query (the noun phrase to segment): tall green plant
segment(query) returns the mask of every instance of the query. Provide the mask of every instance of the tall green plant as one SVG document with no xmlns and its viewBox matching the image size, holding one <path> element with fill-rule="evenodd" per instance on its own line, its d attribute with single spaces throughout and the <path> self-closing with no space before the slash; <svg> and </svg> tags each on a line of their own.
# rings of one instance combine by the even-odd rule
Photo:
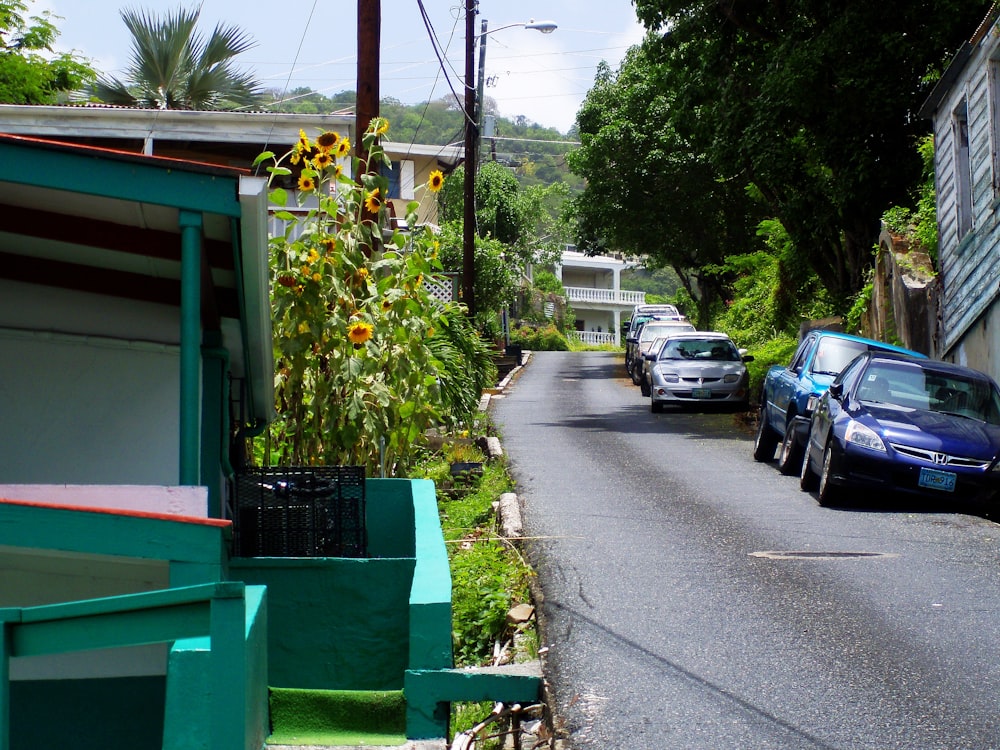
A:
<svg viewBox="0 0 1000 750">
<path fill-rule="evenodd" d="M 342 166 L 351 149 L 348 139 L 328 131 L 311 140 L 304 132 L 293 149 L 280 157 L 268 151 L 257 158 L 275 179 L 298 172 L 298 200 L 317 204 L 302 219 L 285 210 L 276 214 L 289 226 L 285 234 L 270 240 L 278 420 L 273 427 L 276 461 L 286 464 L 361 464 L 372 474 L 383 466 L 389 475 L 404 474 L 426 429 L 467 410 L 467 396 L 448 398 L 456 389 L 454 373 L 435 353 L 443 348 L 431 342 L 444 331 L 451 343 L 464 340 L 458 306 L 439 303 L 427 288 L 439 268 L 436 239 L 428 227 L 406 235 L 396 231 L 384 241 L 388 181 L 371 167 L 387 160 L 378 139 L 388 130 L 388 121 L 376 117 L 362 139 L 367 161 L 354 157 L 352 163 L 357 182 L 346 175 Z M 270 195 L 272 202 L 285 206 L 290 195 L 278 187 Z M 427 186 L 430 191 L 440 188 L 442 176 L 435 170 Z M 416 226 L 417 201 L 407 208 L 409 226 Z"/>
</svg>

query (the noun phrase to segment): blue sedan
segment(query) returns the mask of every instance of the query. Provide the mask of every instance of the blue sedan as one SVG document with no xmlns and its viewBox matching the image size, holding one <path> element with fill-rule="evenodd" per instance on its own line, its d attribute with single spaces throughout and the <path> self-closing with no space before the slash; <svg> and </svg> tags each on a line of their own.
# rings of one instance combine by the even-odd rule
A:
<svg viewBox="0 0 1000 750">
<path fill-rule="evenodd" d="M 870 350 L 848 364 L 820 399 L 812 415 L 800 479 L 802 490 L 817 489 L 820 505 L 835 504 L 847 487 L 915 494 L 932 497 L 959 497 L 977 502 L 994 501 L 1000 494 L 1000 387 L 987 375 L 959 365 Z"/>
</svg>

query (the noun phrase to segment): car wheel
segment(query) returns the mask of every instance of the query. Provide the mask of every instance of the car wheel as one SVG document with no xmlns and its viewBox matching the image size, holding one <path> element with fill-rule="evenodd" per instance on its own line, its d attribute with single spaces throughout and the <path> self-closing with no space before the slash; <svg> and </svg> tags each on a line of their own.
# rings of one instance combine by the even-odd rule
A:
<svg viewBox="0 0 1000 750">
<path fill-rule="evenodd" d="M 651 396 L 651 385 L 644 379 L 640 382 L 641 396 Z"/>
<path fill-rule="evenodd" d="M 641 370 L 637 371 L 637 367 L 635 363 L 633 363 L 633 367 L 630 371 L 631 378 L 634 385 L 641 385 L 640 374 L 641 376 Z"/>
<path fill-rule="evenodd" d="M 786 428 L 785 436 L 782 442 L 778 457 L 778 467 L 780 472 L 784 475 L 793 475 L 799 472 L 803 455 L 802 448 L 798 441 L 796 431 L 790 423 Z"/>
<path fill-rule="evenodd" d="M 651 412 L 656 413 L 663 413 L 664 404 L 660 401 L 650 400 L 650 406 Z"/>
<path fill-rule="evenodd" d="M 808 439 L 804 448 L 804 453 L 802 463 L 800 469 L 799 483 L 801 491 L 809 492 L 815 490 L 818 484 L 818 476 L 813 472 L 810 459 L 809 444 Z"/>
<path fill-rule="evenodd" d="M 770 462 L 774 460 L 774 453 L 778 442 L 776 433 L 767 425 L 763 405 L 759 413 L 759 417 L 753 452 L 754 459 L 759 462 Z"/>
<path fill-rule="evenodd" d="M 828 441 L 824 452 L 818 487 L 818 496 L 819 504 L 824 507 L 829 506 L 835 503 L 839 497 L 840 493 L 840 489 L 831 481 L 831 477 L 834 467 L 834 443 L 832 437 Z"/>
</svg>

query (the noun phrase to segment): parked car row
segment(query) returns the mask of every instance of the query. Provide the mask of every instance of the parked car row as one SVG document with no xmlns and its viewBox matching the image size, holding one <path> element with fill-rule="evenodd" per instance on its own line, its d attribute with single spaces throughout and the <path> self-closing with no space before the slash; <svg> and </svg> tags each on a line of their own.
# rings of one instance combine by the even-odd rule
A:
<svg viewBox="0 0 1000 750">
<path fill-rule="evenodd" d="M 935 498 L 954 497 L 981 503 L 1000 499 L 1000 386 L 987 375 L 973 369 L 930 359 L 922 354 L 868 339 L 816 330 L 805 337 L 788 367 L 774 367 L 768 372 L 761 395 L 761 411 L 752 454 L 757 461 L 773 461 L 780 442 L 779 469 L 786 474 L 798 474 L 801 490 L 816 491 L 820 505 L 835 504 L 849 489 L 901 493 Z"/>
<path fill-rule="evenodd" d="M 749 376 L 745 364 L 754 358 L 741 351 L 726 334 L 718 332 L 699 332 L 687 320 L 655 317 L 644 322 L 634 340 L 635 348 L 631 366 L 625 365 L 634 384 L 640 385 L 642 395 L 649 398 L 651 412 L 660 413 L 666 404 L 726 405 L 745 410 L 749 401 Z"/>
</svg>

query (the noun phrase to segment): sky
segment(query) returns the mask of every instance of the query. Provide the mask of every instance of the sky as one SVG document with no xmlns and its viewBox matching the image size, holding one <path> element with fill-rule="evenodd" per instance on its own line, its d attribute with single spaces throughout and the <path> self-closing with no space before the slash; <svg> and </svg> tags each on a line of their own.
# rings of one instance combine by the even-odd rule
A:
<svg viewBox="0 0 1000 750">
<path fill-rule="evenodd" d="M 304 86 L 328 95 L 356 87 L 357 0 L 43 0 L 28 0 L 29 15 L 46 9 L 61 17 L 53 21 L 60 32 L 57 51 L 74 51 L 90 59 L 99 71 L 120 76 L 129 63 L 131 38 L 120 17 L 120 8 L 133 7 L 159 15 L 182 8 L 201 7 L 199 29 L 206 38 L 218 23 L 237 26 L 252 36 L 257 46 L 235 58 L 240 68 L 252 72 L 267 88 L 288 91 Z M 631 0 L 480 0 L 476 31 L 487 21 L 485 75 L 487 96 L 495 99 L 500 115 L 513 119 L 518 116 L 567 133 L 603 59 L 615 70 L 629 47 L 641 40 L 644 30 L 636 19 Z M 440 66 L 417 0 L 381 0 L 380 95 L 413 104 L 450 96 L 452 87 L 461 98 L 465 64 L 465 0 L 422 0 L 446 64 Z M 532 21 L 554 21 L 559 27 L 548 35 L 516 25 Z"/>
</svg>

